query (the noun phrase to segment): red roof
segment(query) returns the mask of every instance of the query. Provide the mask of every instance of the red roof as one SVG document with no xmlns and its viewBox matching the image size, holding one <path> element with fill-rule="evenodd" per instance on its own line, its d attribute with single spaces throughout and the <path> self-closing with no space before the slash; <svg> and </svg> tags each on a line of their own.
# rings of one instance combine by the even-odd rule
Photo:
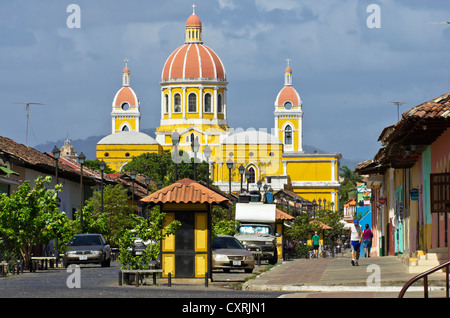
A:
<svg viewBox="0 0 450 318">
<path fill-rule="evenodd" d="M 174 51 L 167 60 L 163 68 L 162 75 L 162 80 L 177 79 L 184 78 L 182 79 L 204 78 L 226 80 L 226 74 L 225 69 L 219 57 L 212 49 L 201 43 L 186 43 Z"/>
<path fill-rule="evenodd" d="M 276 220 L 293 220 L 294 218 L 294 217 L 278 209 L 276 209 Z"/>
<path fill-rule="evenodd" d="M 200 184 L 190 179 L 185 178 L 177 181 L 171 185 L 157 191 L 146 197 L 141 200 L 142 203 L 147 203 L 151 205 L 166 203 L 203 203 L 223 205 L 227 205 L 232 203 L 228 199 Z"/>
</svg>

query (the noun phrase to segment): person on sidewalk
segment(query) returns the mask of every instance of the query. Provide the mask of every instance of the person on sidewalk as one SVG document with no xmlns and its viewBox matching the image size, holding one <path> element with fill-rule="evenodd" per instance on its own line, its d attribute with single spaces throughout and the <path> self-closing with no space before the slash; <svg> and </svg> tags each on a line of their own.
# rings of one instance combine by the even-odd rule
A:
<svg viewBox="0 0 450 318">
<path fill-rule="evenodd" d="M 354 221 L 352 225 L 351 223 L 349 237 L 351 243 L 352 253 L 352 259 L 351 263 L 354 267 L 359 265 L 358 260 L 359 262 L 360 247 L 361 241 L 362 229 L 359 223 L 358 219 L 354 219 Z"/>
<path fill-rule="evenodd" d="M 365 251 L 365 253 L 364 257 L 370 257 L 371 248 L 372 244 L 373 233 L 372 232 L 369 228 L 369 224 L 365 224 L 365 228 L 362 235 L 362 244 Z"/>
<path fill-rule="evenodd" d="M 312 241 L 314 252 L 314 257 L 317 258 L 318 256 L 318 252 L 320 241 L 320 237 L 317 233 L 317 231 L 315 231 L 315 235 L 313 236 L 312 237 Z"/>
</svg>

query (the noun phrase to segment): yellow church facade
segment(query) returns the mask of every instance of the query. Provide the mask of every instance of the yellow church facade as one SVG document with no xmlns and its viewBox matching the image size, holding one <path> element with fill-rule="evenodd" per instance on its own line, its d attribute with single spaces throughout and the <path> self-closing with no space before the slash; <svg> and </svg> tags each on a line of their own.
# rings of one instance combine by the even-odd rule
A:
<svg viewBox="0 0 450 318">
<path fill-rule="evenodd" d="M 197 142 L 200 150 L 195 154 L 198 161 L 206 161 L 205 150 L 206 145 L 212 150 L 208 160 L 210 167 L 210 177 L 219 188 L 225 192 L 229 191 L 231 174 L 231 191 L 236 193 L 240 191 L 242 181 L 243 188 L 247 189 L 246 171 L 248 178 L 248 190 L 258 190 L 258 181 L 276 191 L 280 189 L 290 189 L 309 201 L 326 202 L 333 209 L 338 206 L 339 194 L 339 164 L 341 157 L 340 153 L 320 154 L 308 154 L 303 151 L 303 117 L 302 102 L 298 93 L 293 86 L 292 69 L 288 66 L 284 72 L 284 85 L 275 99 L 273 111 L 274 127 L 269 129 L 233 129 L 227 125 L 227 81 L 225 67 L 217 54 L 202 42 L 202 24 L 198 16 L 194 13 L 186 20 L 185 43 L 173 51 L 166 60 L 161 73 L 160 124 L 155 131 L 155 139 L 139 132 L 141 118 L 139 100 L 130 86 L 130 72 L 127 65 L 123 71 L 122 86 L 114 98 L 111 112 L 112 124 L 111 134 L 100 140 L 97 146 L 97 158 L 105 160 L 112 168 L 118 171 L 135 156 L 147 152 L 161 153 L 165 150 L 174 151 L 174 141 L 172 137 L 177 136 L 176 147 L 192 157 L 191 143 Z"/>
</svg>

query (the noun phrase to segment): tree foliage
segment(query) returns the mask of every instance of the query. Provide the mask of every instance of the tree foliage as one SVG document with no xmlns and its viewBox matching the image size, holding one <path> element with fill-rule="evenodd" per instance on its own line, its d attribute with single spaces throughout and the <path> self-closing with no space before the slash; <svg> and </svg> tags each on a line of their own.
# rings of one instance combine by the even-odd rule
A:
<svg viewBox="0 0 450 318">
<path fill-rule="evenodd" d="M 163 240 L 170 235 L 174 234 L 181 225 L 180 221 L 176 220 L 166 225 L 164 224 L 165 214 L 160 212 L 158 207 L 155 207 L 149 210 L 149 219 L 148 221 L 141 217 L 136 217 L 137 223 L 133 229 L 125 229 L 120 233 L 119 240 L 119 259 L 122 265 L 122 268 L 127 267 L 130 269 L 148 269 L 149 262 L 157 259 L 160 251 L 160 241 Z M 134 246 L 136 237 L 142 240 L 149 243 L 144 251 L 142 255 L 132 255 L 129 249 Z"/>
<path fill-rule="evenodd" d="M 348 167 L 344 165 L 340 168 L 340 176 L 344 179 L 341 185 L 341 189 L 340 191 L 341 195 L 340 202 L 341 208 L 348 200 L 348 194 L 352 189 L 356 187 L 358 182 L 362 181 L 362 176 L 358 175 Z"/>
<path fill-rule="evenodd" d="M 162 155 L 155 153 L 145 153 L 135 157 L 126 165 L 122 169 L 122 171 L 127 172 L 134 171 L 141 174 L 146 175 L 155 182 L 162 181 L 164 187 L 176 181 L 175 178 L 175 164 L 172 155 L 169 151 L 165 151 Z M 180 150 L 179 157 L 181 162 L 177 164 L 177 179 L 189 178 L 194 180 L 193 158 L 189 158 L 186 153 Z M 207 162 L 196 162 L 196 180 L 198 181 L 202 180 L 206 182 L 207 181 L 208 171 Z"/>
<path fill-rule="evenodd" d="M 65 214 L 59 211 L 57 195 L 62 189 L 62 185 L 56 185 L 54 189 L 47 189 L 45 184 L 51 182 L 51 177 L 44 177 L 40 176 L 34 182 L 33 188 L 28 180 L 18 187 L 18 190 L 13 193 L 9 197 L 5 194 L 0 195 L 0 235 L 4 247 L 17 254 L 21 255 L 27 265 L 31 262 L 32 249 L 34 245 L 47 243 L 51 240 L 63 235 L 69 227 L 69 220 Z"/>
</svg>

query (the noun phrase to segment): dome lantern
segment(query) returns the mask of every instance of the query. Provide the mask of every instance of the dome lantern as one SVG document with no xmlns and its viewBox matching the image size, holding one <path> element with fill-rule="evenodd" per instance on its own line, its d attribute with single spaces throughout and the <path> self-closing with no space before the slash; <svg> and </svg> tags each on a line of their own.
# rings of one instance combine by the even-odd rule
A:
<svg viewBox="0 0 450 318">
<path fill-rule="evenodd" d="M 202 34 L 202 24 L 200 19 L 195 13 L 195 4 L 193 4 L 193 12 L 191 16 L 187 19 L 186 24 L 185 43 L 202 43 L 201 32 Z"/>
</svg>

